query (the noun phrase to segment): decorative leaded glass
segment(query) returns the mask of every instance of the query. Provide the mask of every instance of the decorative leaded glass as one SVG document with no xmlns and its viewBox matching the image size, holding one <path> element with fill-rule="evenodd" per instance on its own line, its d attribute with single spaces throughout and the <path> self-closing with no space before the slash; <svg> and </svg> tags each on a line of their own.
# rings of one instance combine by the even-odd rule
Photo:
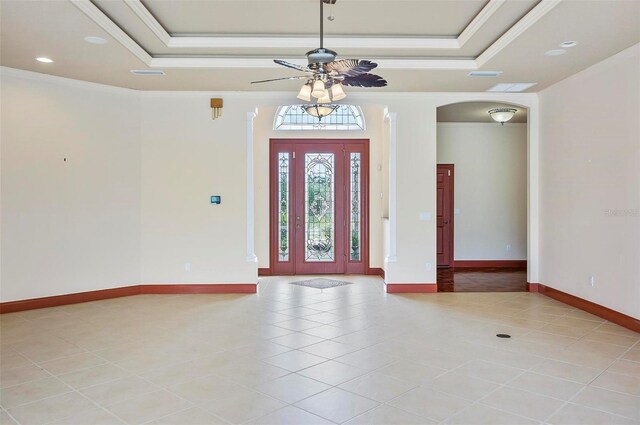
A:
<svg viewBox="0 0 640 425">
<path fill-rule="evenodd" d="M 279 261 L 289 261 L 289 152 L 282 152 L 278 154 L 279 179 L 278 188 L 279 215 L 278 224 L 278 257 Z"/>
<path fill-rule="evenodd" d="M 359 261 L 361 254 L 361 234 L 360 211 L 360 203 L 361 157 L 361 153 L 351 153 L 350 156 L 350 259 L 353 261 Z"/>
<path fill-rule="evenodd" d="M 331 114 L 320 119 L 312 116 L 305 112 L 302 105 L 287 105 L 279 108 L 274 121 L 274 130 L 348 130 L 361 131 L 365 129 L 364 117 L 359 107 L 355 105 L 341 105 Z"/>
<path fill-rule="evenodd" d="M 305 251 L 305 261 L 320 262 L 334 261 L 335 257 L 334 230 L 334 166 L 335 158 L 334 154 L 308 153 L 305 157 L 305 237 L 306 242 Z"/>
</svg>

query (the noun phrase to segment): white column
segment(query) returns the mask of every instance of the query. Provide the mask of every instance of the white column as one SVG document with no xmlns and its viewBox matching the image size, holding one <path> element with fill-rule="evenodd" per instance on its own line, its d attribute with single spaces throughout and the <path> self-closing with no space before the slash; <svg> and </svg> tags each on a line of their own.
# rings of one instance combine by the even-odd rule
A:
<svg viewBox="0 0 640 425">
<path fill-rule="evenodd" d="M 254 229 L 255 225 L 254 200 L 254 158 L 253 149 L 254 139 L 253 135 L 254 131 L 254 120 L 257 115 L 255 111 L 251 112 L 247 112 L 247 124 L 246 147 L 246 215 L 247 219 L 246 224 L 246 261 L 257 263 L 257 258 L 254 247 Z"/>
<path fill-rule="evenodd" d="M 540 283 L 539 268 L 539 216 L 540 212 L 539 185 L 539 109 L 536 102 L 528 111 L 528 183 L 528 220 L 527 239 L 528 243 L 527 252 L 527 282 L 532 283 Z"/>
<path fill-rule="evenodd" d="M 389 252 L 386 261 L 388 263 L 397 261 L 397 225 L 396 202 L 397 195 L 396 184 L 397 167 L 396 166 L 396 112 L 388 112 L 385 118 L 388 120 L 389 124 L 389 207 Z"/>
</svg>

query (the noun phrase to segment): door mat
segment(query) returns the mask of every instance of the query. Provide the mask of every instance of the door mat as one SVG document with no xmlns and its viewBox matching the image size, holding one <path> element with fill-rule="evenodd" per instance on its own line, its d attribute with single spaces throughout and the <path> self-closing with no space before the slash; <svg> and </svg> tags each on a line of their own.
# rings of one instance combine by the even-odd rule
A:
<svg viewBox="0 0 640 425">
<path fill-rule="evenodd" d="M 317 278 L 309 280 L 293 282 L 289 284 L 314 288 L 319 289 L 325 289 L 330 288 L 352 284 L 351 282 L 340 281 L 323 278 Z"/>
</svg>

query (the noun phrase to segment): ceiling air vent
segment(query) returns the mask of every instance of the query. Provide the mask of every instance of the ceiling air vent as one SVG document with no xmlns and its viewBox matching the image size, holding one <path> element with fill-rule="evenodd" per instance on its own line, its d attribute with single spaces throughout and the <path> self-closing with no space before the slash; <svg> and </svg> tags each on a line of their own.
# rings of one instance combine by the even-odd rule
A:
<svg viewBox="0 0 640 425">
<path fill-rule="evenodd" d="M 520 92 L 524 91 L 538 83 L 502 83 L 496 85 L 486 91 L 493 92 Z"/>
<path fill-rule="evenodd" d="M 473 71 L 468 74 L 468 76 L 475 77 L 496 77 L 502 74 L 502 71 Z"/>
<path fill-rule="evenodd" d="M 135 75 L 149 76 L 166 75 L 164 71 L 160 70 L 131 70 L 130 72 Z"/>
</svg>

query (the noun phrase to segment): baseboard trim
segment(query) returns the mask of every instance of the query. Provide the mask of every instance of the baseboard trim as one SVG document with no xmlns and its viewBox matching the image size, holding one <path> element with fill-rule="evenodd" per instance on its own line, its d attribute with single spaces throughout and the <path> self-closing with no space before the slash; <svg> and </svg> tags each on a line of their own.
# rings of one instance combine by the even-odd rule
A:
<svg viewBox="0 0 640 425">
<path fill-rule="evenodd" d="M 595 303 L 541 284 L 536 284 L 539 293 L 597 316 L 631 330 L 640 333 L 640 320 Z"/>
<path fill-rule="evenodd" d="M 389 293 L 437 293 L 437 284 L 435 283 L 424 284 L 418 283 L 414 284 L 408 283 L 386 283 L 386 292 Z"/>
<path fill-rule="evenodd" d="M 527 260 L 454 260 L 453 267 L 456 268 L 511 268 L 526 269 L 527 265 Z"/>
<path fill-rule="evenodd" d="M 527 282 L 527 284 L 526 288 L 528 292 L 540 292 L 540 284 L 538 283 L 531 283 Z"/>
<path fill-rule="evenodd" d="M 66 305 L 143 294 L 244 294 L 257 292 L 257 284 L 145 284 L 131 286 L 61 295 L 0 303 L 0 314 Z"/>
<path fill-rule="evenodd" d="M 385 274 L 385 273 L 383 269 L 381 268 L 367 268 L 365 275 L 370 275 L 381 276 L 384 280 Z"/>
<path fill-rule="evenodd" d="M 258 276 L 272 276 L 272 272 L 271 268 L 258 268 Z"/>
<path fill-rule="evenodd" d="M 236 294 L 257 293 L 257 284 L 166 284 L 144 284 L 140 286 L 140 294 Z"/>
</svg>

